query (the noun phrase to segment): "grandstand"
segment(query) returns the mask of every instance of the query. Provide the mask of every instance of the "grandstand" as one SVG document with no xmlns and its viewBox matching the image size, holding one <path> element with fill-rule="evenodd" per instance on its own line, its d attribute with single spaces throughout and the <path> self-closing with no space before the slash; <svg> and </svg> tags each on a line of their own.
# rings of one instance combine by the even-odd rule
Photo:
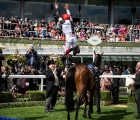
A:
<svg viewBox="0 0 140 120">
<path fill-rule="evenodd" d="M 103 42 L 128 42 L 132 43 L 137 42 L 138 44 L 140 37 L 140 32 L 139 19 L 140 13 L 138 12 L 140 8 L 140 2 L 137 0 L 93 0 L 69 0 L 66 2 L 70 3 L 70 8 L 74 22 L 75 26 L 75 33 L 80 41 L 86 42 L 86 40 L 95 35 L 97 35 L 101 38 Z M 22 45 L 10 46 L 8 44 L 9 42 L 16 41 L 15 39 L 11 40 L 12 38 L 16 38 L 21 41 L 25 38 L 32 41 L 33 40 L 38 39 L 39 41 L 51 39 L 52 40 L 59 40 L 63 41 L 66 37 L 59 31 L 59 27 L 57 21 L 53 12 L 54 8 L 52 3 L 60 1 L 54 0 L 55 1 L 47 0 L 2 0 L 0 2 L 0 11 L 1 15 L 0 20 L 0 40 L 2 45 L 4 40 L 4 42 L 8 42 L 5 46 L 6 49 L 2 50 L 4 55 L 13 54 L 17 48 L 23 55 L 31 44 L 21 47 Z M 103 59 L 104 62 L 117 62 L 122 64 L 127 63 L 124 61 L 128 61 L 127 65 L 128 64 L 135 64 L 135 62 L 139 60 L 139 46 L 134 48 L 133 46 L 130 48 L 125 48 L 121 47 L 117 48 L 117 46 L 112 48 L 108 47 L 101 47 L 99 46 L 94 49 L 98 52 L 105 52 Z M 85 62 L 89 62 L 93 60 L 92 54 L 93 48 L 87 46 L 81 47 L 81 54 L 75 58 L 81 62 L 81 63 Z M 63 47 L 58 48 L 58 45 L 49 47 L 44 45 L 40 45 L 38 44 L 36 48 L 41 56 L 45 54 L 50 54 L 57 51 L 62 54 Z M 60 5 L 61 15 L 64 12 L 63 7 L 65 1 L 61 0 Z"/>
</svg>

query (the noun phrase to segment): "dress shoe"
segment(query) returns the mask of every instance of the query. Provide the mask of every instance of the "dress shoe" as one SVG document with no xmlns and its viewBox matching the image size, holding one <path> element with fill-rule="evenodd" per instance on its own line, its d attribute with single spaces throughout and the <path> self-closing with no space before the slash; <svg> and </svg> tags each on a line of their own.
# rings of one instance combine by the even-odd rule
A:
<svg viewBox="0 0 140 120">
<path fill-rule="evenodd" d="M 56 111 L 56 109 L 52 108 L 50 108 L 50 111 Z"/>
<path fill-rule="evenodd" d="M 139 119 L 140 119 L 140 116 L 137 116 L 134 118 Z"/>
<path fill-rule="evenodd" d="M 45 113 L 49 113 L 50 111 L 49 110 L 45 110 Z"/>
<path fill-rule="evenodd" d="M 101 111 L 98 111 L 95 113 L 100 114 L 101 114 Z"/>
<path fill-rule="evenodd" d="M 113 102 L 112 104 L 119 104 L 119 101 L 115 101 L 117 102 Z"/>
</svg>

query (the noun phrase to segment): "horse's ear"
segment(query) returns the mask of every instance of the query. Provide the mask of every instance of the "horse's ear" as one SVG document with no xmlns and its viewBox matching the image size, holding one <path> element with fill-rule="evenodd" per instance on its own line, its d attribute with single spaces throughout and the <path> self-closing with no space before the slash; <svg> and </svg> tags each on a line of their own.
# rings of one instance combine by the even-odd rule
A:
<svg viewBox="0 0 140 120">
<path fill-rule="evenodd" d="M 94 49 L 94 54 L 96 57 L 96 53 Z"/>
<path fill-rule="evenodd" d="M 100 54 L 102 56 L 104 52 Z"/>
</svg>

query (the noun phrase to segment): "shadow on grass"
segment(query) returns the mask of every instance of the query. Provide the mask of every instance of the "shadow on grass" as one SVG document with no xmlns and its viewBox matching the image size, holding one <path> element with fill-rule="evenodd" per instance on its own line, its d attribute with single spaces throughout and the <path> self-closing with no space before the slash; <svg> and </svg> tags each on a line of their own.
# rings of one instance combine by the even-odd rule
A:
<svg viewBox="0 0 140 120">
<path fill-rule="evenodd" d="M 118 109 L 114 110 L 108 109 L 104 111 L 102 111 L 102 114 L 97 115 L 95 112 L 95 110 L 93 114 L 92 113 L 93 120 L 122 120 L 122 119 L 124 120 L 124 117 L 126 117 L 126 118 L 125 120 L 127 120 L 128 117 L 129 119 L 129 120 L 133 119 L 131 115 L 135 113 L 133 112 L 128 112 L 127 109 L 117 110 Z M 33 117 L 27 117 L 23 119 L 25 120 L 43 120 L 41 119 L 45 120 L 49 120 L 49 116 L 48 116 L 49 114 L 47 113 L 43 115 L 38 117 L 34 116 L 35 117 L 31 116 Z M 57 109 L 57 110 L 53 112 L 53 111 L 51 112 L 51 116 L 53 116 L 52 114 L 54 114 L 54 118 L 50 118 L 53 119 L 57 120 L 55 114 L 56 116 L 56 112 L 58 116 L 58 113 L 62 114 L 67 111 L 65 110 L 67 109 Z M 82 115 L 83 111 L 84 108 L 80 108 L 79 114 L 78 116 L 79 118 L 82 117 L 82 120 L 85 120 L 90 118 L 84 118 L 81 116 L 79 115 Z M 76 113 L 72 114 L 69 116 L 73 117 L 76 115 L 74 114 Z M 65 115 L 62 117 L 66 119 L 67 114 L 67 112 L 66 115 Z M 77 111 L 73 111 L 75 112 L 76 112 Z M 129 116 L 130 114 L 130 118 Z M 61 120 L 61 117 L 60 118 Z"/>
<path fill-rule="evenodd" d="M 134 113 L 132 112 L 128 112 L 125 110 L 112 110 L 114 111 L 102 112 L 101 116 L 99 116 L 98 120 L 120 120 L 124 118 L 124 116 L 130 115 Z M 93 116 L 94 118 L 94 115 Z"/>
<path fill-rule="evenodd" d="M 47 117 L 49 116 L 42 116 L 40 117 L 32 117 L 21 119 L 24 120 L 33 120 L 42 119 L 46 118 L 46 120 L 47 120 Z"/>
</svg>

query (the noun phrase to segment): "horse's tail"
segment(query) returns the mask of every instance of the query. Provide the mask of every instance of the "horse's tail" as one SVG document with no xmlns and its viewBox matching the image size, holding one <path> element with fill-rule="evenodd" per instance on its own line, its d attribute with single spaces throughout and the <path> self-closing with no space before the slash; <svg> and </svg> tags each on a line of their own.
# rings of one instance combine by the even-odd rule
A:
<svg viewBox="0 0 140 120">
<path fill-rule="evenodd" d="M 65 75 L 66 79 L 65 77 L 66 81 L 66 82 L 65 86 L 66 84 L 65 89 L 66 93 L 65 94 L 65 103 L 66 109 L 70 111 L 74 111 L 74 104 L 75 106 L 73 98 L 73 92 L 75 88 L 75 76 L 76 68 L 75 67 L 71 67 L 68 71 L 66 77 Z"/>
</svg>

